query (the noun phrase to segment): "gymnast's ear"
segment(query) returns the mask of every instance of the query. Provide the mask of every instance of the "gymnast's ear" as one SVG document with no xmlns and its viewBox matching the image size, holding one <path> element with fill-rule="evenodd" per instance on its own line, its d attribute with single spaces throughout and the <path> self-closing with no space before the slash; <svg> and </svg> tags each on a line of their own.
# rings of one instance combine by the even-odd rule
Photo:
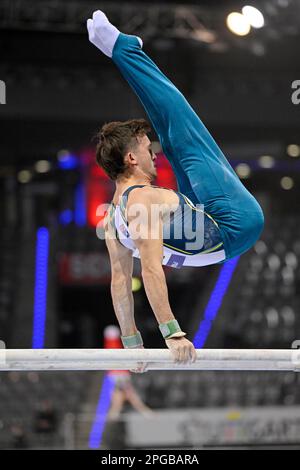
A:
<svg viewBox="0 0 300 470">
<path fill-rule="evenodd" d="M 124 159 L 127 164 L 132 165 L 137 165 L 138 163 L 136 156 L 136 154 L 132 151 L 131 151 L 126 154 Z"/>
</svg>

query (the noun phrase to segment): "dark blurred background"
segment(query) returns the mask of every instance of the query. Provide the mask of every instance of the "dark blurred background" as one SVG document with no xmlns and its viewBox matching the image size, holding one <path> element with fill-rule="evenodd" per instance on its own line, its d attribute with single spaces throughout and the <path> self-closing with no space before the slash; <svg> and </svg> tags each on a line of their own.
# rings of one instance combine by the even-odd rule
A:
<svg viewBox="0 0 300 470">
<path fill-rule="evenodd" d="M 300 337 L 300 274 L 299 265 L 300 243 L 300 93 L 296 92 L 300 85 L 300 0 L 263 0 L 250 2 L 263 14 L 264 24 L 241 36 L 229 29 L 227 20 L 229 13 L 242 11 L 247 2 L 238 0 L 172 1 L 147 2 L 70 0 L 58 1 L 0 0 L 0 203 L 0 337 L 8 348 L 102 348 L 104 327 L 116 323 L 110 296 L 110 268 L 104 242 L 96 236 L 96 226 L 101 234 L 102 218 L 95 213 L 98 206 L 111 200 L 115 186 L 94 162 L 94 135 L 105 122 L 148 116 L 112 61 L 88 42 L 85 23 L 95 10 L 102 9 L 121 31 L 142 36 L 145 51 L 184 94 L 214 136 L 244 184 L 259 200 L 265 212 L 266 225 L 261 240 L 245 255 L 229 264 L 195 269 L 174 270 L 165 268 L 169 288 L 170 302 L 176 317 L 200 347 L 257 348 L 290 348 L 293 341 Z M 171 416 L 174 408 L 206 412 L 205 421 L 212 419 L 208 409 L 220 410 L 209 433 L 200 418 L 195 424 L 197 438 L 189 430 L 186 415 L 175 420 L 180 429 L 169 446 L 212 445 L 300 444 L 299 379 L 294 373 L 153 373 L 132 377 L 137 390 L 149 406 Z M 35 448 L 77 448 L 92 447 L 89 437 L 98 398 L 102 375 L 98 373 L 4 373 L 0 375 L 0 448 L 23 446 Z M 136 317 L 147 347 L 165 347 L 141 282 L 139 262 L 136 262 L 133 284 Z M 155 132 L 150 137 L 159 156 L 157 184 L 176 189 L 176 182 L 170 166 L 161 151 Z M 265 425 L 265 433 L 257 433 L 253 424 L 248 428 L 242 414 L 225 414 L 229 406 L 255 414 L 260 429 Z M 146 434 L 141 442 L 125 432 L 122 446 L 160 446 Z M 39 432 L 34 420 L 43 420 L 50 417 L 51 432 Z M 163 447 L 165 433 L 155 435 Z M 143 422 L 142 429 L 152 428 Z M 265 410 L 256 414 L 257 406 Z"/>
</svg>

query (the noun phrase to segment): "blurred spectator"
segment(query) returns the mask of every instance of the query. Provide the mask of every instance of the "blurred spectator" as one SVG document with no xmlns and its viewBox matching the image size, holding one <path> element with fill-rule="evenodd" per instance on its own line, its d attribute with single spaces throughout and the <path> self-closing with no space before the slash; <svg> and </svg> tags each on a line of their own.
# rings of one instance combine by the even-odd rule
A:
<svg viewBox="0 0 300 470">
<path fill-rule="evenodd" d="M 134 409 L 148 417 L 154 415 L 154 413 L 142 400 L 132 384 L 130 372 L 125 370 L 111 370 L 107 373 L 114 382 L 115 386 L 111 399 L 111 405 L 108 413 L 106 426 L 103 436 L 102 449 L 125 449 L 126 423 L 122 418 L 121 414 L 124 410 L 126 404 L 130 404 Z M 104 330 L 104 347 L 112 349 L 122 349 L 122 345 L 120 337 L 120 331 L 118 327 L 114 325 L 109 325 Z"/>
<path fill-rule="evenodd" d="M 57 414 L 55 410 L 51 401 L 46 399 L 41 402 L 38 406 L 37 411 L 36 409 L 34 428 L 36 433 L 51 434 L 55 433 L 57 429 Z"/>
<path fill-rule="evenodd" d="M 22 424 L 13 424 L 10 429 L 11 434 L 12 438 L 12 448 L 15 449 L 24 449 L 28 448 L 28 443 L 26 435 L 23 427 Z"/>
<path fill-rule="evenodd" d="M 108 415 L 108 419 L 118 419 L 123 408 L 126 402 L 130 403 L 134 409 L 146 415 L 148 415 L 152 413 L 151 409 L 144 404 L 132 384 L 131 379 L 130 372 L 125 370 L 112 370 L 108 371 L 108 375 L 114 379 L 115 386 L 111 402 L 111 407 Z M 120 336 L 120 330 L 118 326 L 112 325 L 108 325 L 104 330 L 104 347 L 112 349 L 121 349 L 123 348 Z"/>
<path fill-rule="evenodd" d="M 137 411 L 143 414 L 147 417 L 151 417 L 155 414 L 142 400 L 135 389 L 131 381 L 131 376 L 127 371 L 126 375 L 123 373 L 118 374 L 114 373 L 115 384 L 115 388 L 112 397 L 111 405 L 108 416 L 110 420 L 118 419 L 123 409 L 125 404 L 128 403 Z"/>
<path fill-rule="evenodd" d="M 137 411 L 141 413 L 146 417 L 154 416 L 155 414 L 142 400 L 135 389 L 131 381 L 131 377 L 129 371 L 111 371 L 110 374 L 114 378 L 115 386 L 112 396 L 110 410 L 109 410 L 101 448 L 104 449 L 122 449 L 122 450 L 126 449 L 126 443 L 125 439 L 126 435 L 126 421 L 122 417 L 122 412 L 125 411 L 125 405 L 129 404 Z"/>
</svg>

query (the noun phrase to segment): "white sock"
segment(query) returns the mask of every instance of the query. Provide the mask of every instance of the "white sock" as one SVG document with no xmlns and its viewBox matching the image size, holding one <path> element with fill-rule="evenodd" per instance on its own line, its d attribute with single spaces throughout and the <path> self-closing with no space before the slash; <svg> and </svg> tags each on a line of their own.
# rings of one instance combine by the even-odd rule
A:
<svg viewBox="0 0 300 470">
<path fill-rule="evenodd" d="M 120 32 L 115 26 L 111 24 L 106 16 L 102 11 L 98 10 L 99 11 L 94 12 L 92 21 L 90 18 L 87 22 L 87 26 L 89 35 L 89 40 L 97 47 L 106 55 L 111 58 L 112 56 L 114 46 L 120 33 Z M 141 46 L 143 46 L 143 42 L 141 38 L 137 37 Z"/>
</svg>

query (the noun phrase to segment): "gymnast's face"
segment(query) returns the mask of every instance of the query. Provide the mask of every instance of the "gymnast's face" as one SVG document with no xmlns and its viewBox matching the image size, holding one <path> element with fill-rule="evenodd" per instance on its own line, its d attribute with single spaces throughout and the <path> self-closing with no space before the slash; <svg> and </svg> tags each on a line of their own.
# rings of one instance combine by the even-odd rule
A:
<svg viewBox="0 0 300 470">
<path fill-rule="evenodd" d="M 155 167 L 156 154 L 152 150 L 152 146 L 151 142 L 148 137 L 145 135 L 138 138 L 138 144 L 135 150 L 131 154 L 131 158 L 128 160 L 134 165 L 136 173 L 141 173 L 151 180 L 155 179 L 157 175 L 156 166 Z"/>
</svg>

